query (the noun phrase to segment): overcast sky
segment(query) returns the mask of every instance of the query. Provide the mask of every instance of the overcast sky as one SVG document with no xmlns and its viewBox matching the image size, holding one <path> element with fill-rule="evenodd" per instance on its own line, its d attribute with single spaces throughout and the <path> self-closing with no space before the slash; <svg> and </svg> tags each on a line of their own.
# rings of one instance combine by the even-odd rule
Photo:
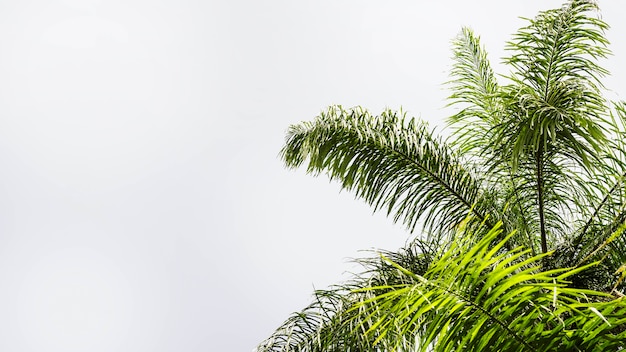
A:
<svg viewBox="0 0 626 352">
<path fill-rule="evenodd" d="M 401 108 L 440 127 L 449 111 L 443 109 L 451 40 L 464 25 L 480 34 L 494 63 L 499 63 L 505 41 L 523 22 L 518 16 L 533 17 L 538 10 L 560 6 L 561 1 L 322 1 L 54 0 L 0 1 L 0 288 L 0 351 L 250 351 L 293 312 L 309 304 L 313 290 L 346 278 L 350 258 L 366 254 L 358 251 L 376 248 L 397 249 L 410 237 L 399 227 L 326 179 L 283 168 L 278 156 L 288 125 L 313 118 L 329 104 L 362 105 L 375 113 L 386 107 Z M 605 81 L 609 88 L 626 95 L 624 6 L 619 1 L 600 1 L 615 56 L 605 64 L 614 74 Z"/>
</svg>

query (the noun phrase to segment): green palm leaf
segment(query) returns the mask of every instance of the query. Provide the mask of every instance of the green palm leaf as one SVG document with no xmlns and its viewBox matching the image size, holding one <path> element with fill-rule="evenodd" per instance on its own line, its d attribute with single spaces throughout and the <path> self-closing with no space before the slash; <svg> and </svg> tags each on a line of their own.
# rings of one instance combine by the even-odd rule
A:
<svg viewBox="0 0 626 352">
<path fill-rule="evenodd" d="M 459 112 L 451 116 L 448 121 L 455 129 L 452 138 L 454 146 L 459 147 L 462 152 L 473 152 L 479 155 L 490 154 L 493 144 L 484 142 L 491 139 L 492 129 L 501 123 L 502 105 L 501 107 L 500 91 L 485 50 L 480 44 L 480 40 L 469 28 L 464 28 L 453 42 L 453 64 L 451 72 L 451 80 L 447 83 L 453 93 L 448 97 L 449 105 L 460 108 Z M 472 124 L 472 128 L 466 128 L 468 124 Z"/>
<path fill-rule="evenodd" d="M 519 30 L 508 44 L 508 49 L 515 53 L 504 61 L 515 69 L 510 77 L 515 84 L 507 91 L 509 112 L 514 114 L 518 120 L 502 121 L 507 125 L 500 128 L 507 145 L 512 147 L 512 158 L 514 165 L 525 152 L 549 149 L 550 142 L 561 141 L 560 146 L 587 165 L 593 149 L 599 148 L 606 140 L 601 124 L 604 120 L 607 112 L 604 98 L 599 94 L 600 80 L 608 72 L 597 63 L 598 59 L 606 57 L 609 53 L 603 32 L 608 26 L 600 19 L 587 16 L 588 12 L 598 11 L 594 0 L 572 0 L 559 9 L 542 12 L 534 20 L 530 20 L 530 25 Z"/>
<path fill-rule="evenodd" d="M 527 257 L 528 252 L 519 248 L 506 252 L 501 251 L 510 236 L 494 245 L 500 231 L 496 226 L 483 236 L 463 235 L 422 274 L 415 273 L 394 263 L 398 271 L 405 275 L 405 284 L 364 288 L 360 291 L 387 291 L 357 305 L 352 309 L 375 313 L 379 318 L 366 332 L 378 336 L 376 342 L 383 344 L 386 350 L 400 350 L 396 336 L 418 336 L 415 348 L 424 351 L 561 351 L 574 350 L 597 351 L 614 350 L 622 345 L 622 339 L 626 338 L 625 328 L 626 301 L 599 302 L 606 294 L 594 291 L 568 288 L 568 278 L 587 268 L 541 271 L 541 263 L 546 254 Z M 474 244 L 471 238 L 482 238 Z"/>
<path fill-rule="evenodd" d="M 392 214 L 395 221 L 402 220 L 409 230 L 413 231 L 420 218 L 431 231 L 448 231 L 465 218 L 470 211 L 482 221 L 487 220 L 487 211 L 481 201 L 485 195 L 471 170 L 462 167 L 463 163 L 450 148 L 432 136 L 425 126 L 413 119 L 408 119 L 401 113 L 386 111 L 379 116 L 373 116 L 361 108 L 346 110 L 336 105 L 324 112 L 313 121 L 291 126 L 287 136 L 287 143 L 280 154 L 288 167 L 297 167 L 308 159 L 308 171 L 314 173 L 327 172 L 331 178 L 339 180 L 344 188 L 355 191 L 357 196 L 364 199 L 376 209 L 386 208 L 388 214 Z"/>
<path fill-rule="evenodd" d="M 420 253 L 429 246 L 412 246 L 398 253 L 386 252 L 380 258 L 361 261 L 366 270 L 346 284 L 316 293 L 314 302 L 302 312 L 296 313 L 268 339 L 258 347 L 258 351 L 297 351 L 301 352 L 326 351 L 596 351 L 616 350 L 626 337 L 626 302 L 622 300 L 607 300 L 608 295 L 600 292 L 568 288 L 569 279 L 597 263 L 575 269 L 562 268 L 549 271 L 541 271 L 542 262 L 547 254 L 528 257 L 528 251 L 520 248 L 504 252 L 511 234 L 499 241 L 501 230 L 499 224 L 482 235 L 462 231 L 478 231 L 463 226 L 449 247 L 434 256 Z M 410 269 L 398 263 L 409 264 Z"/>
</svg>

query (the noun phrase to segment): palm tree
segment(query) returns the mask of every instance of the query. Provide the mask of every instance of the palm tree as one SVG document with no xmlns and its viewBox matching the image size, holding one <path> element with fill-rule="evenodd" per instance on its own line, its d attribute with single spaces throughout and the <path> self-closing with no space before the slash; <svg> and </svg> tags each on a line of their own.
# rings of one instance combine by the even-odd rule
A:
<svg viewBox="0 0 626 352">
<path fill-rule="evenodd" d="M 374 207 L 406 225 L 410 232 L 421 228 L 421 235 L 404 249 L 361 260 L 365 271 L 351 281 L 315 293 L 315 302 L 286 321 L 274 334 L 260 345 L 258 351 L 461 351 L 597 351 L 616 350 L 626 344 L 626 303 L 621 298 L 626 274 L 626 193 L 625 102 L 608 102 L 603 96 L 601 79 L 608 73 L 597 62 L 609 54 L 604 32 L 609 27 L 594 14 L 599 10 L 592 0 L 571 0 L 560 8 L 542 12 L 520 29 L 506 46 L 511 55 L 503 60 L 512 71 L 499 82 L 476 35 L 464 28 L 453 44 L 454 59 L 450 83 L 450 105 L 458 109 L 448 120 L 454 132 L 448 142 L 436 137 L 424 123 L 388 109 L 375 117 L 362 108 L 329 107 L 314 120 L 290 127 L 281 156 L 288 167 L 298 167 L 305 163 L 310 174 L 325 173 Z"/>
</svg>

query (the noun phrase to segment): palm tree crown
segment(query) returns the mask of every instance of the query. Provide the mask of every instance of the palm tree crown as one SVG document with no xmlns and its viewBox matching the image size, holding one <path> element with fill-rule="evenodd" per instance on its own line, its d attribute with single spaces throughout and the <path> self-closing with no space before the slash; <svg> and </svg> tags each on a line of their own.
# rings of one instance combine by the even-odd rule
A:
<svg viewBox="0 0 626 352">
<path fill-rule="evenodd" d="M 514 35 L 506 47 L 510 55 L 503 60 L 512 71 L 498 80 L 476 35 L 464 28 L 453 43 L 454 60 L 449 85 L 452 92 L 448 100 L 457 112 L 448 119 L 453 133 L 448 141 L 435 137 L 423 122 L 389 110 L 375 116 L 361 108 L 330 107 L 312 121 L 290 126 L 281 156 L 289 168 L 305 165 L 312 174 L 325 173 L 377 209 L 381 209 L 412 232 L 419 228 L 423 231 L 412 244 L 397 252 L 383 252 L 377 257 L 361 260 L 365 271 L 351 281 L 315 293 L 315 302 L 285 322 L 274 334 L 259 346 L 258 351 L 484 351 L 611 351 L 626 345 L 626 302 L 622 301 L 626 263 L 626 195 L 623 183 L 626 173 L 625 135 L 626 103 L 605 100 L 601 80 L 607 73 L 598 63 L 609 54 L 604 32 L 609 26 L 597 17 L 597 4 L 590 0 L 571 0 L 560 8 L 539 13 Z"/>
</svg>

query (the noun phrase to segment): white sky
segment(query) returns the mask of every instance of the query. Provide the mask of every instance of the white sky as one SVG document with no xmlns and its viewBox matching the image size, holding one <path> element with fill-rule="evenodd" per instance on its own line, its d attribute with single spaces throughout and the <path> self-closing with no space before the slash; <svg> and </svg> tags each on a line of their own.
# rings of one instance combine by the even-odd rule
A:
<svg viewBox="0 0 626 352">
<path fill-rule="evenodd" d="M 539 9 L 558 7 L 562 1 L 313 1 L 63 0 L 0 1 L 0 283 L 0 351 L 249 351 L 292 313 L 309 303 L 312 291 L 346 277 L 347 258 L 359 256 L 359 250 L 375 248 L 397 249 L 409 235 L 385 218 L 323 178 L 284 169 L 277 156 L 288 125 L 312 118 L 329 104 L 362 105 L 378 113 L 383 107 L 400 108 L 439 125 L 446 115 L 443 86 L 450 63 L 450 41 L 465 24 L 481 35 L 494 63 L 499 63 L 504 43 L 523 22 L 517 16 L 533 17 Z M 606 80 L 608 87 L 625 94 L 626 31 L 621 1 L 600 1 L 615 56 L 606 65 L 614 75 Z"/>
</svg>

